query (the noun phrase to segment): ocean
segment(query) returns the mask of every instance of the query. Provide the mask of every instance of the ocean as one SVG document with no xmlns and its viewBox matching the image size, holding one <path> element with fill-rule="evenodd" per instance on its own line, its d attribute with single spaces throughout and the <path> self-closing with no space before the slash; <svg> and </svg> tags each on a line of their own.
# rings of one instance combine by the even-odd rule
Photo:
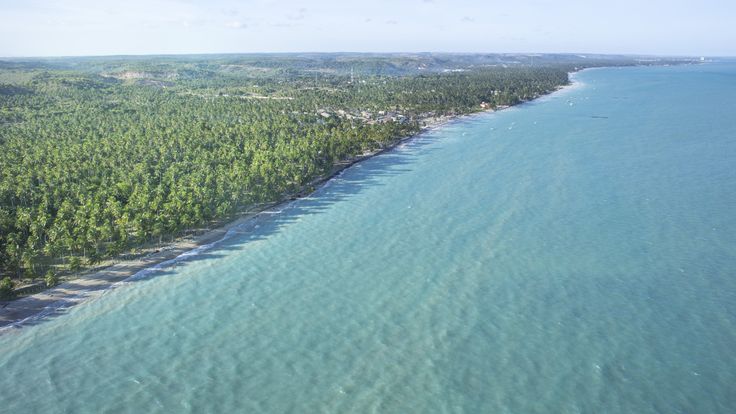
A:
<svg viewBox="0 0 736 414">
<path fill-rule="evenodd" d="M 714 63 L 702 65 L 593 69 L 574 74 L 574 86 L 508 110 L 463 118 L 350 168 L 310 196 L 263 215 L 210 248 L 110 290 L 98 298 L 0 336 L 0 413 L 234 413 L 725 413 L 736 413 L 736 63 Z"/>
</svg>

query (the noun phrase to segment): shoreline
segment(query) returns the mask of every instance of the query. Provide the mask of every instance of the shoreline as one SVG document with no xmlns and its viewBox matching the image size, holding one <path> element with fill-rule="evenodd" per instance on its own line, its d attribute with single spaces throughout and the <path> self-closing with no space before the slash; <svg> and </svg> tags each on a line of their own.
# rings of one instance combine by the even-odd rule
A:
<svg viewBox="0 0 736 414">
<path fill-rule="evenodd" d="M 0 335 L 41 321 L 76 305 L 99 297 L 108 291 L 116 288 L 127 282 L 143 278 L 150 272 L 157 270 L 182 258 L 212 248 L 218 243 L 231 237 L 231 231 L 256 219 L 265 212 L 276 207 L 285 206 L 298 199 L 308 196 L 347 169 L 356 164 L 391 150 L 406 142 L 452 122 L 465 118 L 496 112 L 540 99 L 570 88 L 580 81 L 574 81 L 571 71 L 568 76 L 569 82 L 548 93 L 527 101 L 499 109 L 490 109 L 468 114 L 427 118 L 419 122 L 427 123 L 417 133 L 399 138 L 385 147 L 374 150 L 337 163 L 329 173 L 316 179 L 305 185 L 298 191 L 276 202 L 253 206 L 253 211 L 247 211 L 235 219 L 208 230 L 198 236 L 184 236 L 167 243 L 157 251 L 142 257 L 124 260 L 98 270 L 89 271 L 43 291 L 13 300 L 0 303 Z"/>
</svg>

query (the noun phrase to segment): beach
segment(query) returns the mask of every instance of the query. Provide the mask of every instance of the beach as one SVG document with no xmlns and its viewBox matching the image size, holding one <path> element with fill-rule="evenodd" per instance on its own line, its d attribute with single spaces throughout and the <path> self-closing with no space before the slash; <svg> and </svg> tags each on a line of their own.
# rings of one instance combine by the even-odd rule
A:
<svg viewBox="0 0 736 414">
<path fill-rule="evenodd" d="M 389 145 L 337 163 L 330 173 L 319 177 L 304 186 L 296 193 L 288 195 L 279 201 L 255 206 L 222 225 L 206 230 L 200 235 L 179 237 L 157 249 L 147 248 L 153 252 L 134 259 L 122 260 L 99 270 L 87 270 L 81 273 L 79 277 L 73 277 L 51 288 L 9 301 L 0 301 L 0 334 L 35 322 L 62 312 L 71 307 L 100 296 L 110 289 L 126 282 L 144 277 L 149 270 L 163 267 L 174 262 L 183 255 L 189 255 L 195 250 L 205 250 L 225 238 L 231 230 L 246 226 L 253 220 L 257 219 L 264 213 L 272 209 L 280 210 L 296 199 L 307 196 L 349 167 L 355 164 L 390 150 L 420 135 L 456 120 L 490 112 L 496 112 L 549 96 L 553 93 L 574 88 L 578 84 L 573 75 L 581 71 L 568 73 L 569 83 L 541 96 L 510 106 L 485 109 L 469 114 L 432 116 L 418 120 L 422 126 L 418 133 L 399 138 Z"/>
<path fill-rule="evenodd" d="M 465 117 L 346 169 L 310 195 L 271 209 L 222 235 L 222 241 L 185 252 L 183 259 L 150 267 L 96 298 L 0 336 L 4 410 L 10 412 L 277 412 L 550 412 L 581 411 L 616 413 L 698 412 L 731 413 L 734 406 L 734 295 L 736 171 L 732 168 L 736 126 L 728 120 L 734 104 L 733 64 L 717 66 L 643 67 L 589 71 L 577 76 L 581 85 L 513 109 Z M 690 98 L 706 104 L 688 111 Z"/>
<path fill-rule="evenodd" d="M 100 270 L 83 272 L 78 278 L 73 278 L 49 289 L 13 300 L 0 302 L 0 334 L 28 325 L 62 312 L 71 307 L 98 297 L 109 290 L 130 280 L 141 278 L 151 269 L 162 267 L 174 262 L 183 255 L 188 255 L 195 250 L 204 250 L 227 237 L 229 231 L 246 225 L 270 209 L 280 209 L 295 199 L 306 196 L 350 166 L 389 150 L 423 133 L 441 126 L 455 119 L 470 115 L 428 117 L 419 122 L 424 125 L 419 133 L 399 138 L 392 144 L 337 163 L 329 174 L 322 176 L 303 186 L 301 190 L 284 198 L 277 202 L 255 206 L 235 219 L 221 226 L 205 230 L 202 235 L 181 237 L 142 257 L 118 262 Z M 482 112 L 494 111 L 490 109 Z"/>
</svg>

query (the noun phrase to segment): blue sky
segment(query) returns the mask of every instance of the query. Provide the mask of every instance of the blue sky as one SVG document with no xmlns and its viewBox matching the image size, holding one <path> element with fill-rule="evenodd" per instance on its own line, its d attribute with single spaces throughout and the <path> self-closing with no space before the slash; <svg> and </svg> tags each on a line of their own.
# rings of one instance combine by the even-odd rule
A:
<svg viewBox="0 0 736 414">
<path fill-rule="evenodd" d="M 343 51 L 370 52 L 568 52 L 654 54 L 663 55 L 736 55 L 736 0 L 628 0 L 608 1 L 588 0 L 526 1 L 504 0 L 377 0 L 355 1 L 316 0 L 310 1 L 276 0 L 117 0 L 0 0 L 0 56 L 39 56 L 182 53 Z"/>
</svg>

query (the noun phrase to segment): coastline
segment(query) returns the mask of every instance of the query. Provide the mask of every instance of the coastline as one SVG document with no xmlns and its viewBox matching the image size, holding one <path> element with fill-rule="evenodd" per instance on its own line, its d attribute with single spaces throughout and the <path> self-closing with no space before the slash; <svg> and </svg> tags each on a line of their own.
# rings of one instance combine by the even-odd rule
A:
<svg viewBox="0 0 736 414">
<path fill-rule="evenodd" d="M 243 213 L 237 218 L 217 227 L 207 230 L 199 236 L 185 236 L 174 240 L 158 250 L 143 257 L 121 261 L 101 269 L 82 274 L 49 289 L 17 299 L 0 303 L 0 335 L 35 323 L 62 312 L 66 309 L 101 296 L 108 291 L 128 282 L 143 278 L 149 273 L 177 261 L 181 258 L 206 250 L 231 237 L 231 231 L 256 219 L 270 209 L 285 206 L 296 199 L 307 196 L 353 165 L 391 150 L 408 141 L 459 119 L 495 112 L 533 101 L 573 87 L 578 83 L 572 75 L 578 72 L 571 72 L 568 76 L 569 82 L 546 94 L 511 106 L 498 109 L 490 109 L 468 114 L 425 118 L 419 122 L 427 123 L 418 133 L 398 138 L 391 144 L 338 163 L 329 173 L 310 182 L 295 194 L 291 194 L 279 201 L 263 205 L 252 206 L 253 210 Z"/>
</svg>

